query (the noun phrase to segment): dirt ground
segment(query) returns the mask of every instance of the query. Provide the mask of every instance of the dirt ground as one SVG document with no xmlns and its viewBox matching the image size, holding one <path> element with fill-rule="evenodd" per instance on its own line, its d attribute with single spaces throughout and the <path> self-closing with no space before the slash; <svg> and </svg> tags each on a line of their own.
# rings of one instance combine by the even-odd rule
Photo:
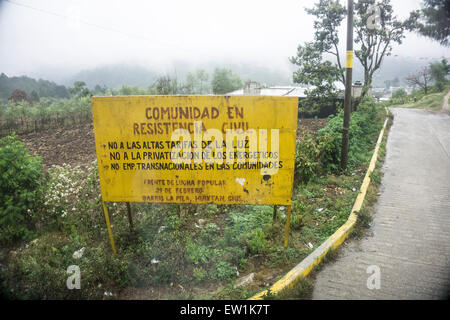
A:
<svg viewBox="0 0 450 320">
<path fill-rule="evenodd" d="M 27 148 L 29 148 L 32 155 L 41 156 L 43 160 L 44 167 L 47 168 L 53 165 L 69 164 L 73 166 L 85 167 L 91 164 L 96 158 L 95 143 L 92 123 L 85 123 L 83 124 L 78 124 L 61 128 L 54 128 L 43 131 L 20 135 L 20 140 L 24 142 Z M 301 119 L 298 133 L 299 137 L 307 131 L 311 132 L 315 132 L 327 124 L 327 119 Z"/>
<path fill-rule="evenodd" d="M 37 156 L 41 156 L 45 168 L 55 165 L 69 164 L 73 166 L 77 166 L 84 167 L 90 164 L 96 159 L 95 143 L 92 123 L 86 123 L 73 126 L 53 129 L 21 135 L 18 138 L 25 143 L 26 147 L 30 149 L 31 154 Z"/>
</svg>

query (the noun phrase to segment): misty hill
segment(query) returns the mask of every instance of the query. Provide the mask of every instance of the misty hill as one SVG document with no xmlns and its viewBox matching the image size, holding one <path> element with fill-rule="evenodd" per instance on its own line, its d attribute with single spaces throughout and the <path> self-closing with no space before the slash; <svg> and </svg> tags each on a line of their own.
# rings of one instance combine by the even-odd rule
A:
<svg viewBox="0 0 450 320">
<path fill-rule="evenodd" d="M 417 58 L 410 58 L 398 56 L 390 56 L 385 58 L 380 69 L 374 74 L 373 83 L 373 87 L 385 87 L 385 80 L 392 80 L 398 78 L 400 82 L 400 85 L 406 85 L 405 78 L 409 75 L 416 73 L 423 67 L 428 65 L 432 62 L 437 62 L 438 59 L 433 60 L 429 60 Z M 362 66 L 358 63 L 355 63 L 353 79 L 354 81 L 358 80 L 363 81 L 364 78 Z"/>
<path fill-rule="evenodd" d="M 185 62 L 179 61 L 164 69 L 153 66 L 144 66 L 125 64 L 115 64 L 82 71 L 70 77 L 63 81 L 65 85 L 71 87 L 75 81 L 84 81 L 89 88 L 93 89 L 96 85 L 105 86 L 109 88 L 117 89 L 123 85 L 133 86 L 137 86 L 146 88 L 153 85 L 158 77 L 168 75 L 173 78 L 177 78 L 179 82 L 184 83 L 188 72 L 194 72 L 198 69 L 204 69 L 209 75 L 210 82 L 215 68 L 220 68 L 227 67 L 240 76 L 243 81 L 251 80 L 272 85 L 286 85 L 292 83 L 292 72 L 288 70 L 275 70 L 262 66 L 256 66 L 249 64 L 227 63 L 207 63 L 195 65 Z"/>
<path fill-rule="evenodd" d="M 69 92 L 65 86 L 59 85 L 53 82 L 41 79 L 37 80 L 30 78 L 26 76 L 16 77 L 9 77 L 5 74 L 3 72 L 0 76 L 0 99 L 7 100 L 15 89 L 19 89 L 25 91 L 29 97 L 32 91 L 34 91 L 41 97 L 65 98 L 69 97 Z"/>
<path fill-rule="evenodd" d="M 116 89 L 123 85 L 146 87 L 153 85 L 159 74 L 146 68 L 134 65 L 116 64 L 82 71 L 72 76 L 63 82 L 67 86 L 71 87 L 75 81 L 84 81 L 89 88 L 93 89 L 96 85 L 105 86 L 108 88 Z"/>
<path fill-rule="evenodd" d="M 154 84 L 158 77 L 166 75 L 177 78 L 179 82 L 184 83 L 188 72 L 194 72 L 198 69 L 204 69 L 210 76 L 209 81 L 210 81 L 215 68 L 221 68 L 225 67 L 230 69 L 236 74 L 240 76 L 243 81 L 251 80 L 271 86 L 278 85 L 292 85 L 292 72 L 297 68 L 287 62 L 285 67 L 280 69 L 273 68 L 269 65 L 254 65 L 250 63 L 223 62 L 217 61 L 198 64 L 192 64 L 186 61 L 176 61 L 171 66 L 163 68 L 153 65 L 142 66 L 135 64 L 116 64 L 85 70 L 67 78 L 63 83 L 67 86 L 72 86 L 75 81 L 84 81 L 89 88 L 93 89 L 96 85 L 105 86 L 109 88 L 117 89 L 123 85 L 137 86 L 146 88 Z M 404 78 L 412 73 L 416 72 L 422 67 L 429 64 L 431 60 L 394 56 L 385 58 L 382 68 L 375 73 L 373 84 L 376 87 L 385 87 L 384 81 L 399 78 L 401 84 L 405 84 Z M 363 71 L 359 63 L 355 63 L 353 79 L 363 81 Z"/>
</svg>

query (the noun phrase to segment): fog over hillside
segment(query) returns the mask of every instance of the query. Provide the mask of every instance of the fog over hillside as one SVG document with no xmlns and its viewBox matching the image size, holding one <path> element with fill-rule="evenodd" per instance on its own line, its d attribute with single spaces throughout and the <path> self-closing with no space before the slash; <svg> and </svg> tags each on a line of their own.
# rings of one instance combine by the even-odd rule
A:
<svg viewBox="0 0 450 320">
<path fill-rule="evenodd" d="M 229 67 L 245 81 L 249 79 L 271 85 L 291 84 L 293 67 L 288 59 L 296 54 L 297 46 L 312 39 L 314 18 L 306 13 L 304 7 L 311 8 L 317 0 L 287 0 L 277 3 L 268 0 L 192 1 L 171 0 L 163 1 L 102 1 L 9 0 L 0 2 L 0 70 L 8 76 L 27 76 L 46 79 L 69 86 L 76 80 L 84 80 L 89 86 L 102 85 L 117 87 L 124 84 L 130 85 L 149 86 L 159 75 L 169 75 L 182 81 L 187 72 L 193 72 L 200 67 L 210 73 L 217 67 Z M 385 80 L 397 76 L 401 79 L 433 59 L 450 56 L 448 49 L 429 39 L 418 36 L 414 33 L 407 33 L 402 45 L 393 47 L 393 56 L 387 58 L 383 67 L 375 76 L 375 85 L 382 85 Z M 419 9 L 421 0 L 392 0 L 395 14 L 404 19 L 412 10 Z M 339 27 L 341 53 L 345 55 L 345 22 Z M 355 62 L 355 80 L 362 79 L 360 69 Z"/>
</svg>

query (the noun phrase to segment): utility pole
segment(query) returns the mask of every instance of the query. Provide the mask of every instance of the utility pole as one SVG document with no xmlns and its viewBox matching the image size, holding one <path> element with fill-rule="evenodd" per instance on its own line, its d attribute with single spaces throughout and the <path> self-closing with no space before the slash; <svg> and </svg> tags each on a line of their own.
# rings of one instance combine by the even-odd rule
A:
<svg viewBox="0 0 450 320">
<path fill-rule="evenodd" d="M 344 110 L 343 135 L 342 136 L 341 163 L 341 169 L 344 170 L 347 168 L 349 145 L 349 129 L 351 112 L 352 104 L 352 81 L 353 59 L 353 0 L 348 0 L 347 9 L 347 40 L 346 63 L 346 80 L 345 87 Z"/>
</svg>

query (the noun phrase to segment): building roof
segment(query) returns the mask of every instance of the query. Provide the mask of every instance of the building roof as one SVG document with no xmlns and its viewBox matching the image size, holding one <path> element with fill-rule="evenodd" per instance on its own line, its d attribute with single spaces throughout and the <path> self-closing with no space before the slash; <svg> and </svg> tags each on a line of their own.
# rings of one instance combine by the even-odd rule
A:
<svg viewBox="0 0 450 320">
<path fill-rule="evenodd" d="M 271 87 L 263 88 L 258 89 L 260 90 L 258 95 L 265 96 L 278 96 L 301 97 L 306 97 L 305 92 L 306 88 L 291 86 L 275 86 Z M 240 95 L 244 95 L 244 89 L 240 89 L 226 94 L 229 95 L 233 96 Z"/>
</svg>

